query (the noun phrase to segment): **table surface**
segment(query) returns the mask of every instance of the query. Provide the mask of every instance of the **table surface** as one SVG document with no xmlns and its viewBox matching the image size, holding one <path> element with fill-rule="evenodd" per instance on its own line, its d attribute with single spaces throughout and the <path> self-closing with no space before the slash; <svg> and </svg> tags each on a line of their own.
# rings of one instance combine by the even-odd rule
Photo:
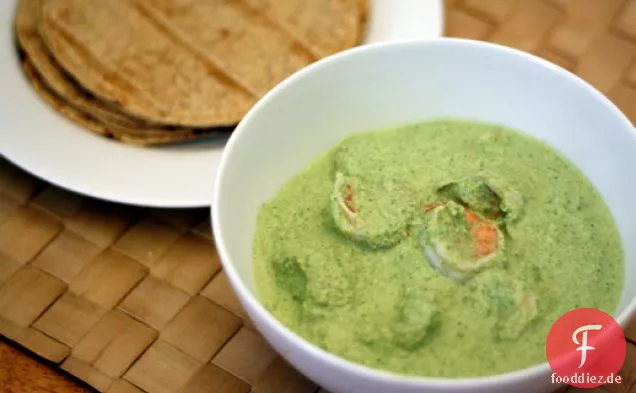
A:
<svg viewBox="0 0 636 393">
<path fill-rule="evenodd" d="M 78 382 L 69 377 L 63 375 L 47 365 L 37 360 L 25 352 L 4 341 L 0 341 L 0 393 L 77 393 L 92 392 L 92 390 L 84 387 Z"/>
<path fill-rule="evenodd" d="M 534 53 L 577 73 L 613 100 L 632 120 L 636 120 L 636 0 L 447 0 L 447 35 L 468 38 L 492 41 Z M 75 379 L 58 371 L 7 341 L 0 339 L 0 393 L 73 393 L 94 391 Z M 591 392 L 636 393 L 636 346 L 628 339 L 628 357 L 621 373 L 625 378 L 625 383 L 586 391 Z M 636 339 L 636 325 L 627 328 L 627 338 Z M 568 389 L 570 393 L 578 389 Z"/>
</svg>

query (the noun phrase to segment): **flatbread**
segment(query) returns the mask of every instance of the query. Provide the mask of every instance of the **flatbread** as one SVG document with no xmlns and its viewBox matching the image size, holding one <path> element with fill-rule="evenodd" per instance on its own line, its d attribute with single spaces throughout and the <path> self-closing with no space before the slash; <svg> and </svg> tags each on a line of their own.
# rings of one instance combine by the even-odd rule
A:
<svg viewBox="0 0 636 393">
<path fill-rule="evenodd" d="M 202 0 L 44 0 L 39 31 L 44 43 L 63 69 L 81 85 L 103 101 L 116 106 L 119 111 L 149 122 L 187 127 L 208 127 L 236 124 L 260 97 L 292 73 L 324 56 L 357 44 L 362 35 L 368 10 L 367 0 Z M 290 9 L 299 11 L 297 20 L 289 20 Z"/>
<path fill-rule="evenodd" d="M 359 44 L 364 36 L 369 14 L 369 0 L 350 1 L 346 0 L 242 0 L 255 11 L 265 16 L 301 43 L 319 58 L 325 57 Z"/>
<path fill-rule="evenodd" d="M 102 102 L 90 97 L 86 97 L 77 85 L 67 78 L 62 70 L 56 65 L 55 60 L 48 52 L 38 33 L 38 24 L 43 0 L 21 0 L 16 15 L 16 35 L 20 47 L 29 58 L 31 63 L 46 84 L 59 95 L 74 103 L 77 108 L 88 113 L 93 116 L 104 121 L 110 121 L 131 127 L 142 127 L 147 123 L 112 110 Z"/>
<path fill-rule="evenodd" d="M 58 66 L 55 59 L 49 54 L 38 33 L 38 24 L 43 0 L 21 0 L 16 15 L 16 34 L 20 48 L 29 59 L 31 65 L 37 72 L 39 79 L 52 91 L 80 111 L 97 120 L 107 127 L 120 127 L 128 129 L 135 129 L 144 130 L 151 133 L 157 131 L 161 133 L 169 131 L 187 135 L 193 132 L 192 128 L 181 129 L 147 122 L 117 111 L 111 106 L 88 94 L 70 78 L 65 74 L 63 69 Z"/>
<path fill-rule="evenodd" d="M 46 86 L 27 57 L 22 62 L 23 68 L 34 89 L 45 102 L 63 116 L 86 129 L 102 136 L 117 140 L 131 145 L 144 146 L 161 145 L 192 140 L 205 138 L 219 134 L 224 131 L 220 129 L 196 129 L 192 130 L 188 133 L 177 133 L 168 131 L 158 132 L 147 132 L 134 129 L 128 129 L 115 126 L 106 126 L 97 119 L 75 108 Z"/>
</svg>

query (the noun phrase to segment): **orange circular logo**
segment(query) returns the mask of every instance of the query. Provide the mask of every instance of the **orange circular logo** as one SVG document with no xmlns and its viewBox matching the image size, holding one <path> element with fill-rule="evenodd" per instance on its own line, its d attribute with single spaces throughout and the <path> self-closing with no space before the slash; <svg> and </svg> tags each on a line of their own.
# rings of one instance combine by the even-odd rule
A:
<svg viewBox="0 0 636 393">
<path fill-rule="evenodd" d="M 549 332 L 546 343 L 546 355 L 553 372 L 551 377 L 553 383 L 558 384 L 564 383 L 579 388 L 592 388 L 607 384 L 622 383 L 622 377 L 617 374 L 626 359 L 626 341 L 620 325 L 609 315 L 599 310 L 591 308 L 579 308 L 568 312 L 559 318 L 554 324 Z"/>
</svg>

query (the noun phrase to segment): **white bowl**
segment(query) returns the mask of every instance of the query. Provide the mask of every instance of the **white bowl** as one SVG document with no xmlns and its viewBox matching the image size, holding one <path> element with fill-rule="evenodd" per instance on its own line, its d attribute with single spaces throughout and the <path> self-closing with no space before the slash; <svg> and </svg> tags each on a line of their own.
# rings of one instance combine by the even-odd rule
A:
<svg viewBox="0 0 636 393">
<path fill-rule="evenodd" d="M 215 186 L 212 217 L 217 248 L 231 284 L 255 325 L 275 349 L 302 373 L 334 393 L 485 392 L 547 392 L 557 387 L 549 383 L 551 371 L 547 363 L 505 374 L 483 378 L 446 379 L 402 376 L 361 366 L 326 352 L 295 334 L 280 323 L 259 303 L 253 274 L 251 253 L 255 221 L 260 205 L 272 197 L 281 186 L 315 158 L 350 134 L 385 126 L 437 117 L 460 117 L 502 123 L 544 140 L 574 162 L 588 177 L 601 193 L 615 218 L 625 247 L 626 269 L 624 290 L 615 316 L 623 328 L 635 309 L 636 286 L 627 284 L 636 281 L 636 208 L 633 200 L 636 190 L 636 138 L 632 124 L 609 100 L 581 79 L 551 63 L 517 50 L 478 41 L 443 38 L 438 40 L 371 45 L 350 50 L 315 63 L 287 79 L 258 102 L 239 125 L 224 151 Z"/>
</svg>

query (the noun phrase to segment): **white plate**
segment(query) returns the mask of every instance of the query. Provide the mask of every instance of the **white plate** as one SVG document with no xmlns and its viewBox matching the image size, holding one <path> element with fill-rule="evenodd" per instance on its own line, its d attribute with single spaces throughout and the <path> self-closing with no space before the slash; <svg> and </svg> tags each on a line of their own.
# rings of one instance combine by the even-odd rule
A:
<svg viewBox="0 0 636 393">
<path fill-rule="evenodd" d="M 0 154 L 25 170 L 51 183 L 75 192 L 100 199 L 126 204 L 170 208 L 208 207 L 212 197 L 212 186 L 226 138 L 195 142 L 167 147 L 140 148 L 109 140 L 82 129 L 64 118 L 40 100 L 23 74 L 14 49 L 13 18 L 17 0 L 2 0 L 0 4 L 0 26 L 4 26 L 0 32 Z M 365 43 L 434 38 L 443 34 L 443 6 L 441 0 L 372 0 L 371 20 Z"/>
</svg>

